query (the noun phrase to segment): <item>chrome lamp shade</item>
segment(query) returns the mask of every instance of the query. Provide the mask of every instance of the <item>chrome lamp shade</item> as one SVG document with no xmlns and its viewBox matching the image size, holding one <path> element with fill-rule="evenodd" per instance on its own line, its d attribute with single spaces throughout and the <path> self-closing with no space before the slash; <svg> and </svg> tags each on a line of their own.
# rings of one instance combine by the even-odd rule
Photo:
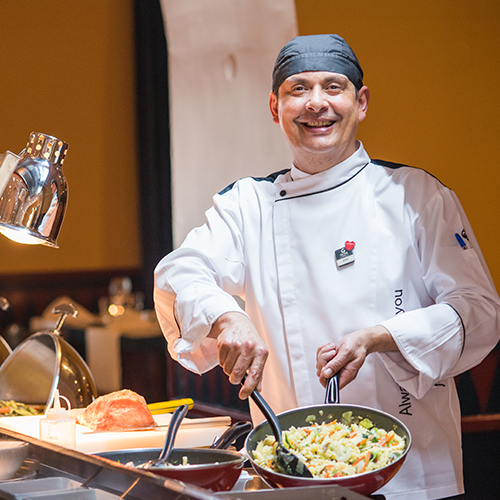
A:
<svg viewBox="0 0 500 500">
<path fill-rule="evenodd" d="M 41 244 L 58 248 L 57 240 L 66 210 L 68 194 L 68 187 L 62 168 L 68 148 L 68 144 L 54 137 L 44 134 L 32 132 L 26 147 L 19 156 L 7 151 L 3 156 L 0 166 L 0 232 L 9 238 L 20 243 L 31 244 Z"/>
</svg>

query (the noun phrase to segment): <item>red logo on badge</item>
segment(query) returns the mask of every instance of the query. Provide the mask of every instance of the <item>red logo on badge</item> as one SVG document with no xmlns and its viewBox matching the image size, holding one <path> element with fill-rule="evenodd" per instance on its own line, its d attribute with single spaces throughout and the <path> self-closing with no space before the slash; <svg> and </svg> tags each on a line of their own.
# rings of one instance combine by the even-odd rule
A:
<svg viewBox="0 0 500 500">
<path fill-rule="evenodd" d="M 345 243 L 345 247 L 347 251 L 348 251 L 352 250 L 355 246 L 355 242 L 351 241 L 346 241 Z"/>
</svg>

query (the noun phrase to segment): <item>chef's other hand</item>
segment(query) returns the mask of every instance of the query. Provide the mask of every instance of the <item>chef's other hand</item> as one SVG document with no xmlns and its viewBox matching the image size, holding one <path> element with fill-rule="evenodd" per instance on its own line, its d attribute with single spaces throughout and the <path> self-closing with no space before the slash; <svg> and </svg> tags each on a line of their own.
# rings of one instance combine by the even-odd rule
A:
<svg viewBox="0 0 500 500">
<path fill-rule="evenodd" d="M 229 377 L 230 383 L 237 385 L 241 382 L 245 374 L 247 374 L 246 380 L 239 393 L 240 399 L 246 399 L 252 392 L 256 388 L 260 390 L 263 370 L 268 354 L 268 350 L 253 324 L 245 314 L 234 312 L 222 314 L 213 325 L 209 337 L 217 338 L 219 363 L 223 370 Z"/>
<path fill-rule="evenodd" d="M 374 352 L 379 352 L 398 351 L 397 346 L 392 336 L 386 328 L 378 324 L 377 326 L 363 329 L 350 333 L 344 336 L 337 345 L 329 343 L 319 347 L 317 351 L 317 375 L 321 383 L 325 388 L 328 379 L 332 377 L 335 373 L 339 372 L 339 387 L 340 389 L 346 386 L 356 378 L 359 370 L 364 363 L 367 355 Z"/>
</svg>

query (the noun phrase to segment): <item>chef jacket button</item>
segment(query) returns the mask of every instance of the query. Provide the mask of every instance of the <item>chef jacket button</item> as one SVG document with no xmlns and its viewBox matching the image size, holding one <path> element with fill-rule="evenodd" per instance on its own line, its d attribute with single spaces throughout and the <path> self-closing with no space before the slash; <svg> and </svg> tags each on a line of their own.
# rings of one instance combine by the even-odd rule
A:
<svg viewBox="0 0 500 500">
<path fill-rule="evenodd" d="M 283 191 L 280 191 L 280 196 L 282 197 L 286 196 L 287 192 L 285 190 L 281 190 Z"/>
</svg>

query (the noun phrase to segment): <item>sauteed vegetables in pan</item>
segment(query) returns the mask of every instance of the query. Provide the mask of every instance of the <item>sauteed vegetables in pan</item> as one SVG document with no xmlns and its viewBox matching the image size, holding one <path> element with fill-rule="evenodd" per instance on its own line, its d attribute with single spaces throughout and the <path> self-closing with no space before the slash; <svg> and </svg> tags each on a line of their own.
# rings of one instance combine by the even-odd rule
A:
<svg viewBox="0 0 500 500">
<path fill-rule="evenodd" d="M 369 418 L 353 418 L 351 411 L 343 414 L 342 423 L 335 420 L 328 423 L 314 424 L 306 427 L 291 427 L 283 433 L 283 442 L 286 447 L 304 458 L 309 469 L 314 477 L 324 478 L 349 476 L 382 468 L 398 459 L 403 453 L 405 449 L 405 439 L 397 434 L 392 430 L 387 431 L 374 426 Z M 259 442 L 253 453 L 254 460 L 261 466 L 276 471 L 274 446 L 276 438 L 268 435 L 265 439 Z"/>
<path fill-rule="evenodd" d="M 43 406 L 37 406 L 27 405 L 11 400 L 0 400 L 0 416 L 30 416 L 43 414 Z"/>
</svg>

